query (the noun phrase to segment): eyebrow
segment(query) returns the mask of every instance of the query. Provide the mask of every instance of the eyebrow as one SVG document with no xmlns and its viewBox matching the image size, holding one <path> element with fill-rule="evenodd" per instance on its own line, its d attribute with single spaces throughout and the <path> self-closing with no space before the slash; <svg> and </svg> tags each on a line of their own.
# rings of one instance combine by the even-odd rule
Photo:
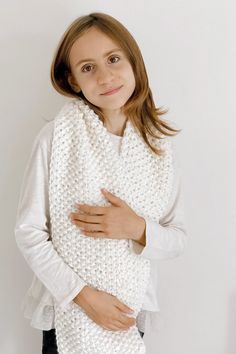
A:
<svg viewBox="0 0 236 354">
<path fill-rule="evenodd" d="M 111 50 L 103 55 L 103 57 L 105 57 L 114 52 L 121 51 L 123 50 L 120 48 L 115 48 Z M 83 59 L 77 62 L 75 66 L 77 67 L 78 65 L 84 62 L 92 61 L 95 59 L 89 58 L 85 59 Z"/>
</svg>

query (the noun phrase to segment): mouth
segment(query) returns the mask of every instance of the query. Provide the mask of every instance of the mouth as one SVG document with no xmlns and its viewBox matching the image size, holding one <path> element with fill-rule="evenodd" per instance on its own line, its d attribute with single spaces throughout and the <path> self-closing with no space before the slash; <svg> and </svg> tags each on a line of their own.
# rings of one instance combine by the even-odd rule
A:
<svg viewBox="0 0 236 354">
<path fill-rule="evenodd" d="M 119 91 L 123 85 L 117 88 L 112 89 L 106 92 L 101 94 L 102 95 L 107 95 L 105 96 L 110 95 L 111 95 Z"/>
</svg>

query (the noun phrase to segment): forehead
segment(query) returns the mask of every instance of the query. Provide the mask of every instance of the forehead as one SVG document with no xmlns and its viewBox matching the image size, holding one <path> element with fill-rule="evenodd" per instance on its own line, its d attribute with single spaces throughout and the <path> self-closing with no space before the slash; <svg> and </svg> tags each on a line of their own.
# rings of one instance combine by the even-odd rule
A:
<svg viewBox="0 0 236 354">
<path fill-rule="evenodd" d="M 73 66 L 79 61 L 88 58 L 92 58 L 95 60 L 110 50 L 114 48 L 120 47 L 121 46 L 107 35 L 96 28 L 92 27 L 87 31 L 79 38 L 75 41 L 70 51 L 70 61 Z"/>
</svg>

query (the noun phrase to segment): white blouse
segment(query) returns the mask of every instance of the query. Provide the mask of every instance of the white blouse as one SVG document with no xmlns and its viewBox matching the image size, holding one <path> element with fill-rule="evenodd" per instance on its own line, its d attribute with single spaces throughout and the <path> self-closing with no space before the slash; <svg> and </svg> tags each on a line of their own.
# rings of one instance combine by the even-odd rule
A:
<svg viewBox="0 0 236 354">
<path fill-rule="evenodd" d="M 34 274 L 32 283 L 25 296 L 22 303 L 22 310 L 25 317 L 31 320 L 31 326 L 42 330 L 54 329 L 54 319 L 53 296 L 62 308 L 66 308 L 86 284 L 64 261 L 59 255 L 52 244 L 49 232 L 49 201 L 48 192 L 49 170 L 54 121 L 51 121 L 44 126 L 38 134 L 34 142 L 24 175 L 19 201 L 16 220 L 15 233 L 16 242 L 23 256 Z M 154 327 L 159 308 L 157 297 L 157 274 L 158 260 L 172 258 L 178 256 L 184 249 L 188 238 L 184 222 L 183 196 L 181 191 L 181 174 L 175 151 L 174 152 L 175 178 L 171 199 L 165 213 L 158 223 L 145 217 L 146 225 L 146 247 L 133 240 L 129 240 L 130 248 L 141 256 L 151 260 L 151 275 L 142 309 L 137 319 L 137 327 L 144 332 L 146 321 L 150 321 L 150 325 Z M 118 150 L 123 137 L 110 133 L 115 146 Z"/>
</svg>

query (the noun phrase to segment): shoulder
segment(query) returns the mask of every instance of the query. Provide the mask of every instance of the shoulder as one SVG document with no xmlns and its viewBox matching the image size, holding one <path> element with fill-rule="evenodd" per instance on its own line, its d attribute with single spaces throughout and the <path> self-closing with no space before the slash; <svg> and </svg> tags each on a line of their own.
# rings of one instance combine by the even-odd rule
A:
<svg viewBox="0 0 236 354">
<path fill-rule="evenodd" d="M 173 163 L 175 170 L 179 173 L 181 169 L 181 162 L 177 146 L 176 142 L 175 137 L 169 137 L 168 139 L 170 142 L 171 149 L 173 161 Z"/>
<path fill-rule="evenodd" d="M 82 100 L 74 99 L 73 99 L 65 103 L 64 104 L 59 110 L 53 120 L 50 121 L 45 123 L 36 136 L 34 141 L 34 145 L 35 147 L 39 147 L 43 149 L 46 149 L 49 153 L 51 150 L 52 144 L 55 128 L 56 130 L 57 122 L 59 121 L 63 118 L 69 121 L 71 119 L 69 118 L 74 119 L 75 114 L 78 110 L 78 106 L 83 107 L 85 106 Z"/>
<path fill-rule="evenodd" d="M 45 124 L 40 130 L 36 136 L 34 142 L 34 146 L 49 151 L 51 150 L 52 140 L 53 140 L 54 124 L 54 118 L 53 120 L 46 123 Z"/>
<path fill-rule="evenodd" d="M 170 137 L 165 136 L 161 141 L 159 146 L 165 151 L 166 151 L 169 156 L 171 156 L 172 161 L 175 168 L 175 169 L 179 169 L 180 168 L 180 164 L 179 155 L 175 139 L 175 137 Z"/>
<path fill-rule="evenodd" d="M 172 157 L 172 161 L 174 174 L 173 187 L 173 192 L 172 194 L 173 200 L 171 201 L 176 202 L 176 200 L 180 198 L 180 196 L 182 189 L 182 165 L 181 160 L 180 153 L 178 149 L 178 145 L 176 141 L 175 137 L 168 137 L 168 139 L 171 145 Z"/>
<path fill-rule="evenodd" d="M 173 178 L 173 196 L 175 199 L 175 196 L 179 191 L 181 185 L 182 175 L 182 171 L 181 160 L 179 156 L 178 147 L 176 142 L 176 138 L 173 136 L 165 136 L 161 141 L 160 145 L 159 146 L 165 151 L 164 160 L 166 156 L 166 163 L 168 166 L 171 165 L 171 169 Z"/>
</svg>

